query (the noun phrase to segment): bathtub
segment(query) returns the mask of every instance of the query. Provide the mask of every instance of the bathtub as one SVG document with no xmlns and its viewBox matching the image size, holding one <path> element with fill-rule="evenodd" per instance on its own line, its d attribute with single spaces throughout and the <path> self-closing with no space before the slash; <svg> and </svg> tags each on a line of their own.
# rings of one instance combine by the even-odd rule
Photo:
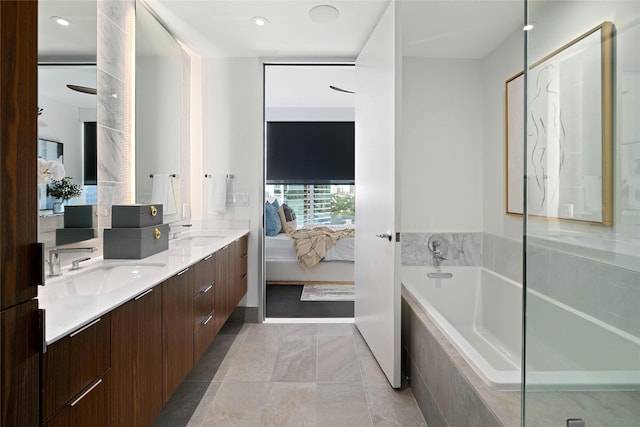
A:
<svg viewBox="0 0 640 427">
<path fill-rule="evenodd" d="M 441 271 L 454 273 L 451 279 L 430 279 L 426 274 L 435 270 L 431 267 L 402 267 L 401 280 L 405 291 L 410 293 L 481 379 L 492 388 L 499 390 L 518 390 L 521 385 L 522 285 L 485 268 L 473 267 L 443 267 Z M 640 390 L 640 339 L 610 326 L 600 321 L 534 291 L 527 291 L 528 318 L 527 389 L 576 390 Z"/>
</svg>

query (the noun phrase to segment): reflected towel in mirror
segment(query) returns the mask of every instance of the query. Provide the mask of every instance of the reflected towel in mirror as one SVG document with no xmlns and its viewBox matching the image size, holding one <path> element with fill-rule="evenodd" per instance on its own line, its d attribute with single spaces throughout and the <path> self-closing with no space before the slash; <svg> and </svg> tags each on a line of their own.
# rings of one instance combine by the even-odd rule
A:
<svg viewBox="0 0 640 427">
<path fill-rule="evenodd" d="M 163 214 L 166 215 L 176 213 L 176 204 L 173 186 L 173 178 L 168 174 L 154 174 L 152 179 L 153 181 L 150 204 L 163 204 Z"/>
</svg>

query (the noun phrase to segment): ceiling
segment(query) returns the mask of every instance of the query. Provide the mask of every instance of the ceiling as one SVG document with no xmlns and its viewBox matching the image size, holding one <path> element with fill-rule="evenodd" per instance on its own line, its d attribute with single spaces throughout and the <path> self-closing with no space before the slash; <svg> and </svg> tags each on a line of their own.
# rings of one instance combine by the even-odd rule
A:
<svg viewBox="0 0 640 427">
<path fill-rule="evenodd" d="M 97 42 L 97 1 L 87 0 L 38 0 L 38 62 L 96 62 Z M 51 16 L 58 16 L 66 18 L 72 23 L 67 27 L 60 26 L 51 20 Z"/>
<path fill-rule="evenodd" d="M 298 0 L 145 0 L 149 5 L 183 43 L 202 56 L 286 58 L 356 58 L 388 4 L 388 0 L 340 0 L 334 1 Z M 407 56 L 438 58 L 483 58 L 511 33 L 522 26 L 525 3 L 521 0 L 446 0 L 442 1 L 424 0 L 404 0 L 402 4 L 403 53 Z M 311 8 L 320 4 L 330 4 L 341 12 L 337 21 L 324 24 L 313 23 L 308 13 Z M 266 17 L 270 23 L 260 28 L 250 22 L 253 16 Z"/>
</svg>

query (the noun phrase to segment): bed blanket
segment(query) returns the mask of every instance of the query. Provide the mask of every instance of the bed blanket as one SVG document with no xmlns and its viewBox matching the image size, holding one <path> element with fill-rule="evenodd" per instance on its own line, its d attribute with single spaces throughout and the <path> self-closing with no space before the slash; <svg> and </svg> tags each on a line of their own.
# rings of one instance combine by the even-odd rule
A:
<svg viewBox="0 0 640 427">
<path fill-rule="evenodd" d="M 326 227 L 317 227 L 310 229 L 300 229 L 290 233 L 299 260 L 304 267 L 311 268 L 320 262 L 331 248 L 343 237 L 355 237 L 355 229 L 340 229 L 336 230 Z"/>
</svg>

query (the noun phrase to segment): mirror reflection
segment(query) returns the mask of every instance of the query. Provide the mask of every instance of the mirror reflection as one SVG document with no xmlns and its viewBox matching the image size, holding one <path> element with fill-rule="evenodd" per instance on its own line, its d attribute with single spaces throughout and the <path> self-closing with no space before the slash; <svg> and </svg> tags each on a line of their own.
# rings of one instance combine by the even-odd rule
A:
<svg viewBox="0 0 640 427">
<path fill-rule="evenodd" d="M 38 116 L 39 238 L 46 248 L 93 238 L 97 235 L 96 216 L 89 217 L 74 226 L 73 216 L 78 212 L 78 207 L 84 212 L 97 202 L 96 157 L 97 150 L 96 131 L 96 81 L 97 5 L 95 1 L 72 1 L 47 0 L 39 2 L 38 33 Z M 57 17 L 67 21 L 67 25 L 62 25 Z"/>
<path fill-rule="evenodd" d="M 139 1 L 136 6 L 136 90 L 136 131 L 135 135 L 136 147 L 136 203 L 145 204 L 163 204 L 164 223 L 181 219 L 183 215 L 182 206 L 184 198 L 180 196 L 185 174 L 181 171 L 181 146 L 183 123 L 183 59 L 181 47 L 175 40 L 145 7 Z"/>
</svg>

